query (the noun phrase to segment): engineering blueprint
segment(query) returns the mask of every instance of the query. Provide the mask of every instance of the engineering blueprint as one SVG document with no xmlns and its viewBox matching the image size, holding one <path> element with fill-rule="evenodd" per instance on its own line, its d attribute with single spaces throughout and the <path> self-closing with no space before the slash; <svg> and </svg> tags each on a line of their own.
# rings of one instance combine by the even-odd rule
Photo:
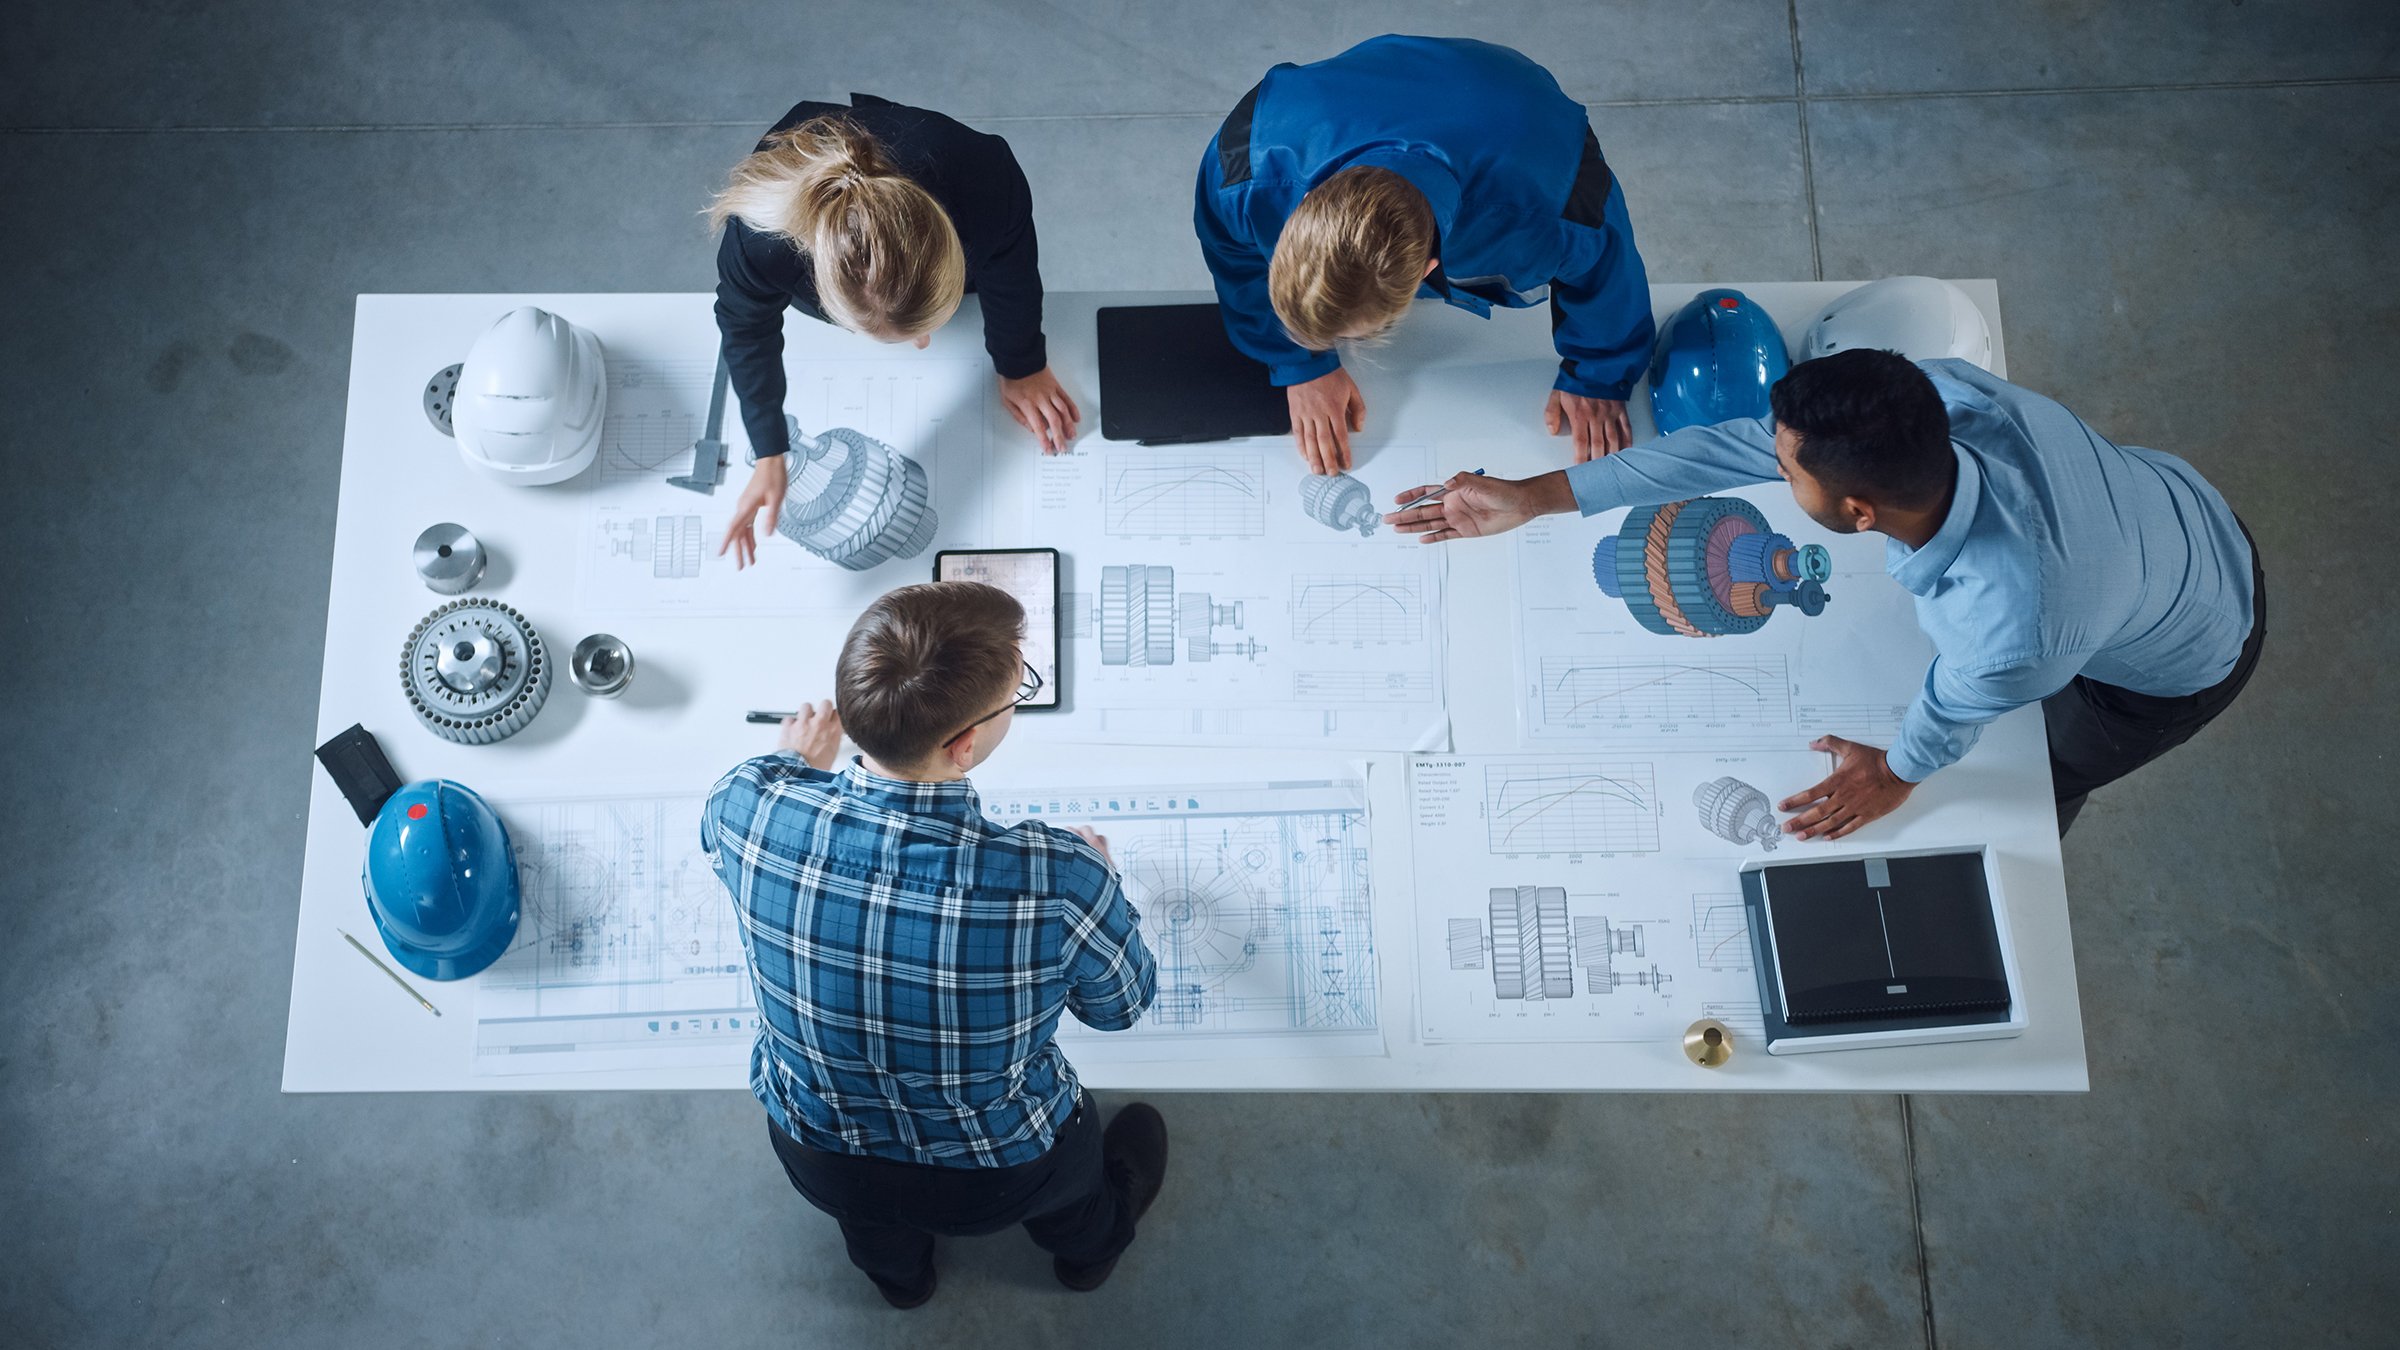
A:
<svg viewBox="0 0 2400 1350">
<path fill-rule="evenodd" d="M 576 592 L 578 607 L 595 612 L 739 613 L 854 610 L 899 581 L 924 580 L 930 564 L 907 561 L 923 553 L 938 524 L 945 539 L 972 540 L 983 518 L 980 495 L 987 445 L 988 369 L 980 362 L 923 356 L 807 360 L 792 377 L 785 406 L 801 433 L 788 466 L 797 491 L 822 490 L 818 498 L 787 499 L 780 531 L 762 535 L 756 567 L 737 573 L 732 556 L 716 552 L 748 473 L 739 413 L 729 395 L 721 434 L 734 446 L 723 482 L 709 495 L 671 486 L 666 479 L 690 471 L 693 445 L 705 427 L 714 367 L 707 352 L 658 359 L 637 351 L 609 356 L 609 402 L 597 463 L 571 486 L 585 496 Z"/>
<path fill-rule="evenodd" d="M 1531 746 L 1759 746 L 1801 743 L 1827 732 L 1887 745 L 1924 676 L 1933 651 L 1915 625 L 1912 598 L 1885 573 L 1880 537 L 1831 535 L 1806 519 L 1780 484 L 1592 517 L 1546 516 L 1516 532 L 1518 717 L 1521 743 Z"/>
<path fill-rule="evenodd" d="M 1424 481 L 1431 464 L 1422 446 L 1363 448 L 1351 474 L 1312 480 L 1284 440 L 1183 449 L 1105 444 L 1042 461 L 1030 489 L 1026 537 L 1060 548 L 1066 560 L 1061 630 L 1074 710 L 1119 742 L 1312 744 L 1358 748 L 1438 748 L 1448 744 L 1441 655 L 1443 557 L 1380 524 L 1379 514 L 1401 488 Z"/>
<path fill-rule="evenodd" d="M 1329 780 L 1242 784 L 1212 783 L 981 787 L 984 808 L 995 820 L 1090 825 L 1106 837 L 1145 940 L 1159 964 L 1157 1000 L 1132 1031 L 1099 1034 L 1063 1017 L 1059 1037 L 1075 1059 L 1214 1059 L 1243 1055 L 1316 1056 L 1382 1053 L 1363 782 Z"/>
<path fill-rule="evenodd" d="M 1741 1034 L 1758 1034 L 1757 992 L 1737 873 L 1743 861 L 1772 853 L 1783 841 L 1773 803 L 1823 779 L 1831 758 L 1814 753 L 1611 749 L 1594 753 L 1415 757 L 1410 774 L 1415 880 L 1419 1035 L 1428 1042 L 1560 1042 L 1668 1039 L 1697 1017 L 1717 1016 Z"/>
<path fill-rule="evenodd" d="M 757 1029 L 753 988 L 739 926 L 722 884 L 699 846 L 700 795 L 689 796 L 560 798 L 495 801 L 515 849 L 523 898 L 518 939 L 476 982 L 474 1072 L 494 1075 L 744 1063 Z"/>
</svg>

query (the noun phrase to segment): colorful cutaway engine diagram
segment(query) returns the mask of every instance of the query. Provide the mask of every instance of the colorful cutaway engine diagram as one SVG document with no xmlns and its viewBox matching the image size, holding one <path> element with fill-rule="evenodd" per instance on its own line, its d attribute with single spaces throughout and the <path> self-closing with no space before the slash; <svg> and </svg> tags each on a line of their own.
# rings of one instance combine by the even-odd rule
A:
<svg viewBox="0 0 2400 1350">
<path fill-rule="evenodd" d="M 1830 577 L 1830 556 L 1821 545 L 1796 546 L 1787 536 L 1772 531 L 1763 515 L 1747 501 L 1730 497 L 1704 497 L 1631 510 L 1620 532 L 1600 541 L 1593 555 L 1593 573 L 1602 592 L 1621 599 L 1644 628 L 1660 634 L 1707 637 L 1752 633 L 1780 606 L 1796 606 L 1805 616 L 1821 614 L 1829 597 L 1822 584 Z"/>
</svg>

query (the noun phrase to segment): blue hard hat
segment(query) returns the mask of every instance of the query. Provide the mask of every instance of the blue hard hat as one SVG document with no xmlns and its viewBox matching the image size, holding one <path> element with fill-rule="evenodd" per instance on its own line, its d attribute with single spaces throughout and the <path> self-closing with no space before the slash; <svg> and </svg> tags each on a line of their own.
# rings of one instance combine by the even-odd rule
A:
<svg viewBox="0 0 2400 1350">
<path fill-rule="evenodd" d="M 1709 425 L 1742 418 L 1765 418 L 1770 414 L 1769 390 L 1790 368 L 1789 356 L 1779 329 L 1764 309 L 1737 290 L 1720 288 L 1703 291 L 1678 310 L 1661 329 L 1648 371 L 1653 416 L 1661 435 L 1695 425 Z"/>
<path fill-rule="evenodd" d="M 435 981 L 467 978 L 489 965 L 511 945 L 519 924 L 520 888 L 511 842 L 501 820 L 477 794 L 454 781 L 430 780 L 404 785 L 385 802 L 371 826 L 361 880 L 370 914 L 389 951 L 408 970 Z"/>
</svg>

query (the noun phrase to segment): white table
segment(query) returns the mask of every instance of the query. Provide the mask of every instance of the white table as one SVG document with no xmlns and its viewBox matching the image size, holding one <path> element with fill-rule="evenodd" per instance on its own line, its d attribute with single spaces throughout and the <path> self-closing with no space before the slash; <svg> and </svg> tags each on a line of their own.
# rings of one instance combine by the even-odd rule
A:
<svg viewBox="0 0 2400 1350">
<path fill-rule="evenodd" d="M 744 724 L 740 712 L 822 695 L 838 640 L 856 606 L 883 589 L 923 578 L 924 560 L 885 568 L 828 597 L 826 613 L 786 620 L 578 613 L 572 559 L 579 510 L 572 492 L 505 488 L 474 477 L 419 411 L 421 385 L 503 310 L 538 303 L 595 330 L 605 343 L 665 344 L 705 361 L 717 342 L 707 294 L 362 296 L 358 303 L 318 725 L 319 740 L 364 721 L 406 778 L 455 777 L 485 791 L 702 789 L 731 764 L 771 747 L 769 729 Z M 2029 707 L 1994 724 L 1968 759 L 1929 780 L 1901 814 L 1853 838 L 1878 848 L 1988 841 L 1998 852 L 2032 1026 L 2015 1040 L 1772 1058 L 1753 1045 L 1717 1072 L 1693 1067 L 1674 1042 L 1553 1045 L 1421 1044 L 1412 1037 L 1413 912 L 1404 754 L 1349 755 L 1369 776 L 1384 1056 L 1085 1064 L 1095 1087 L 1208 1090 L 2081 1091 L 2087 1081 L 2066 903 L 2039 710 Z M 747 1081 L 738 1066 L 480 1078 L 471 1071 L 472 988 L 419 982 L 445 1015 L 431 1017 L 346 946 L 337 925 L 376 945 L 358 886 L 363 832 L 326 775 L 314 767 L 283 1086 L 286 1091 L 738 1089 Z M 467 523 L 496 556 L 477 591 L 528 612 L 560 660 L 579 635 L 602 629 L 628 639 L 639 663 L 633 688 L 618 702 L 587 698 L 561 678 L 532 727 L 498 746 L 454 746 L 418 726 L 398 688 L 393 657 L 412 625 L 439 602 L 410 571 L 409 546 L 420 528 L 442 519 Z M 1545 311 L 1500 311 L 1488 322 L 1428 303 L 1355 374 L 1370 403 L 1371 433 L 1395 442 L 1474 447 L 1475 467 L 1518 477 L 1565 463 L 1566 444 L 1543 435 L 1539 415 L 1554 366 Z M 1510 606 L 1468 599 L 1509 595 L 1514 580 L 1504 540 L 1448 544 L 1447 687 L 1455 750 L 1468 753 L 1516 750 Z M 1053 365 L 1085 410 L 1082 448 L 1099 440 L 1093 313 L 1104 305 L 1202 299 L 1188 294 L 1052 294 L 1045 315 Z M 1006 777 L 1025 782 L 1046 763 L 1088 765 L 1094 752 L 1069 745 L 1072 728 L 1027 717 L 1004 750 Z M 1026 490 L 1036 450 L 988 397 L 990 501 Z M 1742 283 L 1794 335 L 1823 302 L 1855 283 Z M 786 325 L 789 363 L 887 353 L 866 340 L 797 318 Z M 1195 779 L 1237 780 L 1258 752 L 1217 749 L 1142 752 Z M 973 299 L 933 341 L 931 355 L 983 359 Z M 939 545 L 1012 544 L 1002 511 L 948 525 Z M 1962 281 L 1992 322 L 1996 368 L 2004 372 L 1996 286 Z M 1663 284 L 1652 292 L 1661 319 L 1701 287 Z M 1636 437 L 1650 434 L 1645 396 L 1632 402 Z"/>
</svg>

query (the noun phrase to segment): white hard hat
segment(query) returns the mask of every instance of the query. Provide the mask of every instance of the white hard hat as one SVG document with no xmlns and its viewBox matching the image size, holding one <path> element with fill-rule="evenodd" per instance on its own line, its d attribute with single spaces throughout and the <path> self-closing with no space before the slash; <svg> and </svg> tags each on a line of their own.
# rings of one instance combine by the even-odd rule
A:
<svg viewBox="0 0 2400 1350">
<path fill-rule="evenodd" d="M 521 307 L 502 316 L 475 341 L 461 367 L 453 409 L 454 435 L 468 465 L 500 481 L 529 486 L 558 483 L 579 474 L 597 455 L 606 403 L 606 376 L 600 343 L 591 332 L 537 307 Z"/>
<path fill-rule="evenodd" d="M 1990 332 L 1982 312 L 1964 292 L 1947 281 L 1923 276 L 1894 276 L 1866 283 L 1831 301 L 1813 320 L 1802 337 L 1800 361 L 1852 348 L 1889 349 L 1915 361 L 1948 358 L 1962 359 L 1989 370 L 1991 357 Z"/>
</svg>

